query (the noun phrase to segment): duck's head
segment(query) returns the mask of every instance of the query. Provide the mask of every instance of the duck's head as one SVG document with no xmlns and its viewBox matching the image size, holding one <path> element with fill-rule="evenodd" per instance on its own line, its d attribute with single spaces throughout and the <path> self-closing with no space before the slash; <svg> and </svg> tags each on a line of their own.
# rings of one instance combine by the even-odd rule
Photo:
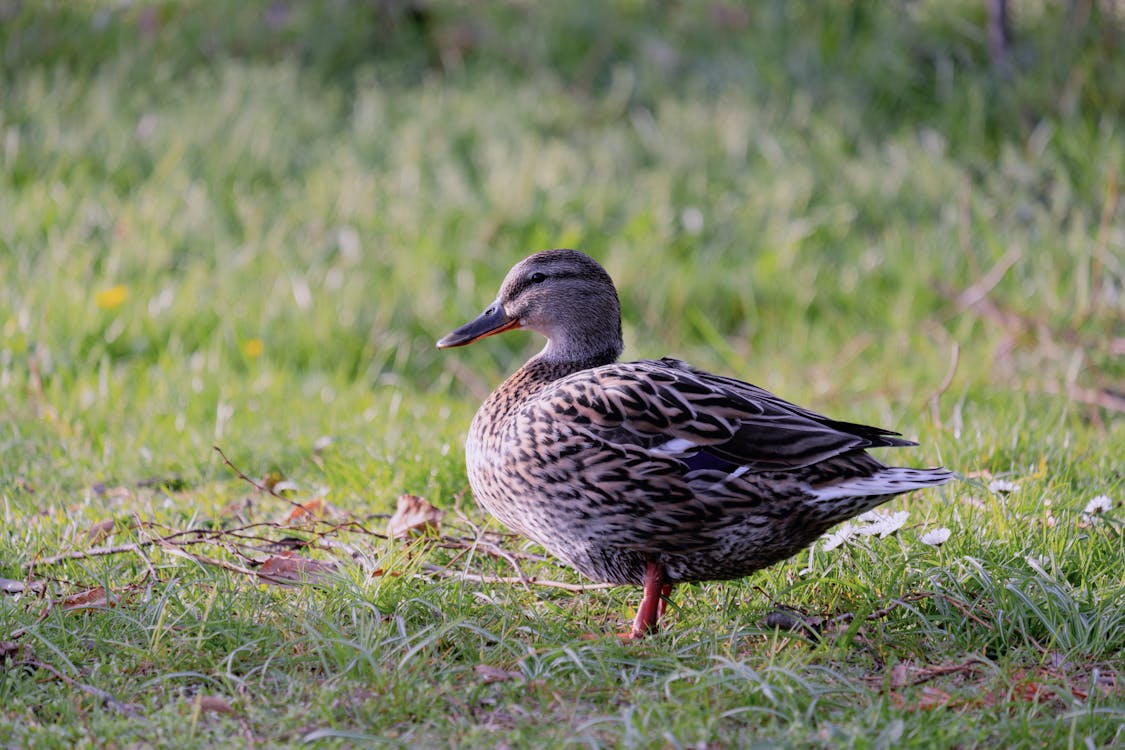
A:
<svg viewBox="0 0 1125 750">
<path fill-rule="evenodd" d="M 533 330 L 547 337 L 548 343 L 539 358 L 572 362 L 613 361 L 621 354 L 622 344 L 619 301 L 611 278 L 597 262 L 581 252 L 567 249 L 557 249 L 537 253 L 521 261 L 509 271 L 494 302 L 478 317 L 439 340 L 436 347 L 445 348 L 468 345 L 488 336 L 520 328 Z"/>
</svg>

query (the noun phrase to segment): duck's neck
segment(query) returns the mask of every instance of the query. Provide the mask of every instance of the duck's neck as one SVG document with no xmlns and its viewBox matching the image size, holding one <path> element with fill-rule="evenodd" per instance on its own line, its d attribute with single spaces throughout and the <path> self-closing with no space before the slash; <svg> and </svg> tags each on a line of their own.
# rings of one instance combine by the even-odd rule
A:
<svg viewBox="0 0 1125 750">
<path fill-rule="evenodd" d="M 548 345 L 538 354 L 530 359 L 517 371 L 511 375 L 497 393 L 517 391 L 525 397 L 541 390 L 557 380 L 577 372 L 615 362 L 621 352 L 616 347 L 593 355 L 577 358 L 562 358 Z"/>
<path fill-rule="evenodd" d="M 621 355 L 622 347 L 619 341 L 612 343 L 600 350 L 593 347 L 569 347 L 550 340 L 546 346 L 535 356 L 527 362 L 521 370 L 531 370 L 539 377 L 551 382 L 576 372 L 612 363 Z"/>
</svg>

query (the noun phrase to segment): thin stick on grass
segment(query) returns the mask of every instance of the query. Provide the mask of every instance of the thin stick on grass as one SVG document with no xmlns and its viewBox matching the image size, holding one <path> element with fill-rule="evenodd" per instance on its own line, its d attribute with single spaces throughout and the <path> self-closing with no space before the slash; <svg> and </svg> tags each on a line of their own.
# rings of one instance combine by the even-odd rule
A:
<svg viewBox="0 0 1125 750">
<path fill-rule="evenodd" d="M 575 584 L 532 577 L 524 579 L 512 576 L 494 576 L 451 570 L 447 568 L 431 564 L 423 564 L 423 570 L 443 578 L 461 580 L 469 582 L 491 584 L 517 584 L 526 583 L 532 585 L 554 588 L 574 592 L 582 592 L 614 588 L 617 584 L 605 583 Z"/>
<path fill-rule="evenodd" d="M 1064 385 L 1047 381 L 1039 383 L 1036 387 L 1027 389 L 1033 391 L 1037 390 L 1042 393 L 1057 396 L 1064 396 L 1078 403 L 1102 408 L 1108 411 L 1125 412 L 1125 395 L 1119 395 L 1107 389 L 1086 388 L 1076 385 Z"/>
<path fill-rule="evenodd" d="M 530 592 L 528 578 L 515 558 L 498 546 L 490 545 L 483 540 L 483 531 L 462 512 L 459 503 L 454 508 L 455 514 L 473 531 L 475 538 L 468 549 L 476 550 L 484 548 L 485 553 L 503 558 L 515 571 L 523 588 Z M 454 560 L 449 561 L 450 566 L 460 556 L 455 556 Z"/>
<path fill-rule="evenodd" d="M 942 423 L 940 416 L 940 398 L 949 388 L 955 376 L 959 363 L 959 345 L 957 341 L 953 339 L 951 347 L 950 363 L 944 378 L 938 388 L 930 397 L 930 403 L 932 419 L 936 425 L 941 429 Z"/>
<path fill-rule="evenodd" d="M 70 687 L 76 688 L 99 699 L 108 707 L 128 717 L 133 717 L 137 715 L 137 711 L 131 707 L 115 698 L 111 693 L 73 679 L 64 674 L 54 667 L 34 657 L 30 657 L 19 662 L 23 665 L 44 671 Z"/>
<path fill-rule="evenodd" d="M 1097 314 L 1099 305 L 1099 278 L 1102 272 L 1103 260 L 1108 241 L 1109 229 L 1116 209 L 1118 192 L 1117 185 L 1117 166 L 1111 163 L 1107 177 L 1105 193 L 1093 255 L 1090 262 L 1089 279 L 1089 296 L 1086 309 L 1082 311 L 1079 317 L 1078 327 L 1089 318 Z"/>
<path fill-rule="evenodd" d="M 1007 273 L 1022 257 L 1022 252 L 1017 245 L 1012 245 L 1004 254 L 979 280 L 961 292 L 956 301 L 958 308 L 962 310 L 970 308 L 983 301 L 990 291 L 996 287 Z"/>
<path fill-rule="evenodd" d="M 286 497 L 267 486 L 254 480 L 239 469 L 225 454 L 219 446 L 213 444 L 213 448 L 220 456 L 224 464 L 228 467 L 235 473 L 237 477 L 248 483 L 257 490 L 281 500 L 291 505 L 316 519 L 317 515 L 305 505 L 299 502 Z"/>
</svg>

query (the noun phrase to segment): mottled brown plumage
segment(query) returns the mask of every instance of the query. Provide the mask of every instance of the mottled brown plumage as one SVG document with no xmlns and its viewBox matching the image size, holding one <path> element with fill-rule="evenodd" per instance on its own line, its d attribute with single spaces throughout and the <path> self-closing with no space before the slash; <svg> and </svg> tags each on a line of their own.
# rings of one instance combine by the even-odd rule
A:
<svg viewBox="0 0 1125 750">
<path fill-rule="evenodd" d="M 506 526 L 530 538 L 593 580 L 645 585 L 645 596 L 631 634 L 637 638 L 654 628 L 671 583 L 738 578 L 794 555 L 836 524 L 909 491 L 950 481 L 950 471 L 886 467 L 865 451 L 869 448 L 915 445 L 887 430 L 833 420 L 789 403 L 754 385 L 696 370 L 674 359 L 617 363 L 622 347 L 619 302 L 610 276 L 591 258 L 574 250 L 551 250 L 528 257 L 509 272 L 495 301 L 481 316 L 437 342 L 440 348 L 465 345 L 506 329 L 527 328 L 547 336 L 547 346 L 487 397 L 473 421 L 466 444 L 468 476 L 476 499 Z"/>
</svg>

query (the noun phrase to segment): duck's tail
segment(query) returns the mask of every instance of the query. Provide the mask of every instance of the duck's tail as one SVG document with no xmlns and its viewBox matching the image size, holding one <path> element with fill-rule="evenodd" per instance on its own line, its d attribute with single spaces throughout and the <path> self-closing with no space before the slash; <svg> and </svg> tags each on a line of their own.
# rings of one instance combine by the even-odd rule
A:
<svg viewBox="0 0 1125 750">
<path fill-rule="evenodd" d="M 911 491 L 944 484 L 955 478 L 954 473 L 944 468 L 918 469 L 899 467 L 884 467 L 870 476 L 846 478 L 840 481 L 813 486 L 809 490 L 816 501 L 832 502 L 847 498 L 858 498 L 882 496 L 890 497 Z"/>
</svg>

